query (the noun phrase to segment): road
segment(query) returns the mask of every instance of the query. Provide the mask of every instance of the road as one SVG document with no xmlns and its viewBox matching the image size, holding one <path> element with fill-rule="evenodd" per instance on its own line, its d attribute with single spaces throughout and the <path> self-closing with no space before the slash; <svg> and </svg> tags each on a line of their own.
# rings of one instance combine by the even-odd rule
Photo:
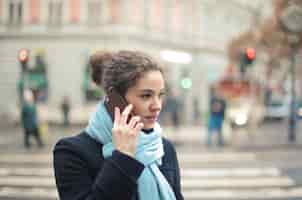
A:
<svg viewBox="0 0 302 200">
<path fill-rule="evenodd" d="M 266 199 L 293 200 L 302 199 L 302 161 L 299 159 L 302 152 L 302 146 L 299 141 L 294 145 L 289 145 L 286 141 L 286 134 L 279 132 L 287 130 L 281 122 L 263 124 L 259 130 L 253 136 L 253 142 L 251 142 L 245 131 L 239 130 L 235 143 L 228 135 L 228 145 L 223 148 L 215 147 L 208 148 L 204 145 L 205 129 L 198 127 L 183 127 L 177 130 L 177 134 L 171 127 L 166 127 L 165 136 L 171 139 L 176 145 L 181 169 L 182 183 L 182 189 L 186 200 L 237 200 L 246 199 L 259 200 Z M 2 129 L 0 136 L 0 149 L 1 153 L 0 162 L 0 200 L 53 200 L 58 199 L 53 176 L 52 161 L 52 155 L 51 151 L 54 144 L 58 138 L 74 134 L 80 131 L 82 127 L 74 127 L 67 129 L 56 127 L 50 127 L 48 133 L 44 137 L 47 142 L 47 146 L 42 150 L 38 148 L 34 147 L 30 150 L 25 150 L 22 145 L 22 139 L 21 128 Z"/>
</svg>

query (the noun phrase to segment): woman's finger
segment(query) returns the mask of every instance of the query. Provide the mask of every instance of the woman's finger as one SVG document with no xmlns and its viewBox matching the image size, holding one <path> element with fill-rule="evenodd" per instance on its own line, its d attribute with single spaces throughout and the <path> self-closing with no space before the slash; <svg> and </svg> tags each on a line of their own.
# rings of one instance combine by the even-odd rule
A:
<svg viewBox="0 0 302 200">
<path fill-rule="evenodd" d="M 129 126 L 132 128 L 134 128 L 139 121 L 140 121 L 140 117 L 139 116 L 136 116 L 132 117 L 129 123 Z"/>
<path fill-rule="evenodd" d="M 129 104 L 124 110 L 122 113 L 120 121 L 120 123 L 122 123 L 126 124 L 128 119 L 128 117 L 131 111 L 133 106 L 131 105 L 133 104 Z"/>
<path fill-rule="evenodd" d="M 135 127 L 135 133 L 139 133 L 144 126 L 144 124 L 140 122 L 141 123 L 137 123 Z"/>
</svg>

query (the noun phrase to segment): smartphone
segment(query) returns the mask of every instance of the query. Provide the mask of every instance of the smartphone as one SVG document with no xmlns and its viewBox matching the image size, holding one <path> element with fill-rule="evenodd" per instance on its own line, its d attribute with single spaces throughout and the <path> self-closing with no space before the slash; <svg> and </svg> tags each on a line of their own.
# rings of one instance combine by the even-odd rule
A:
<svg viewBox="0 0 302 200">
<path fill-rule="evenodd" d="M 124 112 L 123 111 L 128 105 L 128 103 L 124 97 L 118 93 L 115 89 L 111 89 L 107 94 L 107 95 L 105 98 L 105 106 L 109 114 L 113 122 L 114 120 L 115 107 L 118 107 L 120 110 L 120 112 Z M 133 112 L 131 112 L 128 117 L 128 121 L 130 120 L 133 115 Z"/>
</svg>

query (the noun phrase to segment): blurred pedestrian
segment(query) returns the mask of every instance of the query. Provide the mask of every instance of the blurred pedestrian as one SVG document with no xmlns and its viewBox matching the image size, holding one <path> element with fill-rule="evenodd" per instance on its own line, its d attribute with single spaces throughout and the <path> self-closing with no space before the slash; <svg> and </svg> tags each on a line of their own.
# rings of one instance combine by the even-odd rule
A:
<svg viewBox="0 0 302 200">
<path fill-rule="evenodd" d="M 193 99 L 193 115 L 192 113 L 193 120 L 192 120 L 194 125 L 199 125 L 201 120 L 200 117 L 201 114 L 199 106 L 199 102 L 198 97 L 195 96 Z"/>
<path fill-rule="evenodd" d="M 223 146 L 224 144 L 222 132 L 222 127 L 224 122 L 225 116 L 226 102 L 222 95 L 221 94 L 217 86 L 212 87 L 212 92 L 210 102 L 210 113 L 208 125 L 207 145 L 207 146 L 211 146 L 212 144 L 212 137 L 215 132 L 217 134 L 218 144 L 219 146 Z"/>
<path fill-rule="evenodd" d="M 180 122 L 179 115 L 180 103 L 177 95 L 175 90 L 172 90 L 170 95 L 167 98 L 167 106 L 170 117 L 174 130 L 177 130 L 179 128 Z"/>
<path fill-rule="evenodd" d="M 162 137 L 162 130 L 157 120 L 162 107 L 162 103 L 165 87 L 161 68 L 152 58 L 140 52 L 126 51 L 120 51 L 115 53 L 103 52 L 97 52 L 91 58 L 90 63 L 92 71 L 92 76 L 96 84 L 102 87 L 108 96 L 98 104 L 96 111 L 91 117 L 87 127 L 78 135 L 62 139 L 57 143 L 54 149 L 54 166 L 57 189 L 61 200 L 82 199 L 143 200 L 183 200 L 181 192 L 179 167 L 175 149 L 172 143 Z M 125 109 L 116 107 L 123 102 L 128 103 Z"/>
<path fill-rule="evenodd" d="M 39 130 L 39 126 L 38 121 L 36 104 L 35 103 L 33 94 L 31 90 L 25 90 L 24 93 L 24 99 L 22 103 L 21 115 L 21 119 L 24 131 L 24 144 L 27 149 L 31 147 L 31 143 L 30 140 L 31 136 L 34 136 L 39 147 L 43 147 L 43 144 Z"/>
<path fill-rule="evenodd" d="M 71 115 L 69 115 L 71 107 L 69 98 L 68 96 L 64 96 L 63 98 L 60 106 L 62 114 L 63 120 L 63 126 L 68 127 L 70 124 L 70 118 L 69 116 Z"/>
</svg>

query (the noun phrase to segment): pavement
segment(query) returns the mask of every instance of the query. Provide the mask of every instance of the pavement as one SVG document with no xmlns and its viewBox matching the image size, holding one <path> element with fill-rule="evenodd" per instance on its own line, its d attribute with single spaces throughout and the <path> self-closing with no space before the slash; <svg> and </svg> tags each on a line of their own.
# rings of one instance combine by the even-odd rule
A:
<svg viewBox="0 0 302 200">
<path fill-rule="evenodd" d="M 302 200 L 302 162 L 300 158 L 302 153 L 301 136 L 298 136 L 296 144 L 288 144 L 287 139 L 285 122 L 263 124 L 251 137 L 245 129 L 233 130 L 237 133 L 225 132 L 226 145 L 222 148 L 215 146 L 208 148 L 205 144 L 206 128 L 201 126 L 191 126 L 174 128 L 167 126 L 163 127 L 165 136 L 175 143 L 181 168 L 182 184 L 182 189 L 186 200 L 241 200 L 245 199 L 256 200 L 269 200 L 273 199 L 284 200 Z M 40 149 L 34 145 L 29 151 L 23 148 L 23 134 L 20 126 L 1 128 L 0 136 L 0 200 L 58 200 L 53 175 L 51 150 L 58 139 L 79 133 L 85 126 L 78 125 L 67 128 L 59 126 L 49 126 L 43 134 L 43 138 L 46 144 L 45 148 Z"/>
<path fill-rule="evenodd" d="M 205 126 L 181 126 L 176 128 L 169 126 L 163 126 L 163 136 L 169 139 L 173 142 L 180 148 L 188 149 L 193 148 L 199 148 L 205 151 L 265 151 L 283 149 L 302 149 L 302 135 L 298 133 L 302 126 L 302 120 L 297 124 L 296 135 L 296 142 L 292 143 L 288 143 L 288 137 L 287 122 L 285 121 L 268 122 L 261 124 L 259 128 L 252 132 L 244 128 L 231 130 L 229 127 L 225 127 L 223 132 L 224 136 L 225 145 L 222 149 L 215 145 L 216 138 L 214 134 L 213 142 L 213 146 L 209 148 L 206 146 L 207 130 Z M 17 125 L 12 126 L 5 126 L 0 128 L 0 149 L 4 149 L 16 150 L 19 145 L 21 150 L 23 147 L 23 137 L 22 128 Z M 43 138 L 46 142 L 48 148 L 51 148 L 59 138 L 76 134 L 86 127 L 82 124 L 77 124 L 66 128 L 59 125 L 44 126 L 45 130 L 44 131 Z"/>
</svg>

